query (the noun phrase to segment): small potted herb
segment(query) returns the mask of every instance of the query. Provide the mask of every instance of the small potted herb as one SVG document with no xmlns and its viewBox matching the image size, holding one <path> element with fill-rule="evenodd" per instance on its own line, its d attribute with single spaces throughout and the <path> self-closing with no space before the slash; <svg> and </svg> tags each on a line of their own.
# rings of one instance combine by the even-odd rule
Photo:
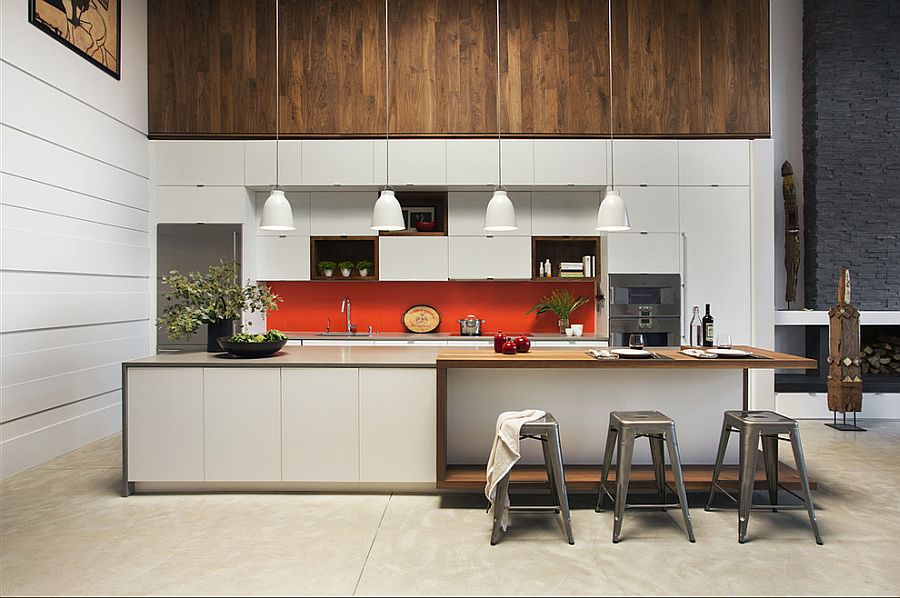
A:
<svg viewBox="0 0 900 598">
<path fill-rule="evenodd" d="M 318 262 L 317 265 L 320 271 L 320 273 L 326 277 L 332 277 L 333 274 L 336 267 L 336 263 L 332 261 L 323 260 Z"/>
<path fill-rule="evenodd" d="M 350 261 L 343 261 L 338 264 L 338 267 L 341 271 L 343 277 L 350 277 L 354 267 L 354 263 Z"/>
<path fill-rule="evenodd" d="M 373 262 L 366 260 L 360 260 L 356 265 L 357 270 L 358 270 L 361 277 L 367 277 L 369 270 L 374 266 Z"/>
<path fill-rule="evenodd" d="M 565 334 L 565 329 L 569 327 L 569 322 L 571 314 L 576 310 L 589 302 L 589 298 L 584 296 L 577 297 L 573 297 L 568 290 L 564 290 L 554 289 L 551 294 L 540 299 L 526 314 L 534 312 L 538 315 L 548 312 L 552 312 L 557 316 L 560 332 L 561 334 Z"/>
</svg>

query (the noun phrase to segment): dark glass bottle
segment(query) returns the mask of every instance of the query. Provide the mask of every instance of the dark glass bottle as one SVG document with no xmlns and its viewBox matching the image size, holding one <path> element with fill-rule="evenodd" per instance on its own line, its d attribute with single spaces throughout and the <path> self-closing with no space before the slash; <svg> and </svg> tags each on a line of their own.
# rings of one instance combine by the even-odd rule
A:
<svg viewBox="0 0 900 598">
<path fill-rule="evenodd" d="M 714 346 L 715 335 L 714 328 L 714 319 L 710 313 L 710 304 L 705 304 L 705 314 L 702 319 L 703 333 L 703 347 L 710 347 Z"/>
</svg>

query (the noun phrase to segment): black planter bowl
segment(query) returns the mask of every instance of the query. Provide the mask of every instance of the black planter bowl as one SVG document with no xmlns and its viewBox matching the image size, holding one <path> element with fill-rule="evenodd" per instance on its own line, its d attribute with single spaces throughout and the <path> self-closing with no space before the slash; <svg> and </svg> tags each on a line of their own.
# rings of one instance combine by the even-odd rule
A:
<svg viewBox="0 0 900 598">
<path fill-rule="evenodd" d="M 227 352 L 233 355 L 244 358 L 260 358 L 272 356 L 281 350 L 285 345 L 287 340 L 268 342 L 233 342 L 227 337 L 220 337 L 218 340 L 219 345 Z"/>
</svg>

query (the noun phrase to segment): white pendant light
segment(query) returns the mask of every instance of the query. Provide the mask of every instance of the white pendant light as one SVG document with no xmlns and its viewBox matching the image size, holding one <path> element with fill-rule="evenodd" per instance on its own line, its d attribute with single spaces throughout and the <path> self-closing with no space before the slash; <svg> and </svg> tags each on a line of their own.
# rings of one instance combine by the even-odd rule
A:
<svg viewBox="0 0 900 598">
<path fill-rule="evenodd" d="M 500 75 L 500 4 L 498 0 L 496 3 L 497 45 L 497 99 L 496 103 L 498 134 L 498 184 L 486 208 L 485 219 L 483 230 L 491 232 L 511 231 L 518 230 L 517 220 L 514 206 L 502 184 L 502 145 L 500 119 L 501 82 Z"/>
<path fill-rule="evenodd" d="M 276 36 L 275 62 L 276 70 L 276 179 L 275 184 L 269 196 L 264 204 L 260 227 L 265 230 L 284 231 L 294 230 L 292 209 L 290 204 L 279 184 L 279 148 L 280 126 L 280 88 L 279 55 L 280 50 L 279 41 L 279 23 L 280 1 L 276 0 Z"/>
<path fill-rule="evenodd" d="M 385 128 L 386 136 L 385 185 L 374 205 L 371 229 L 375 231 L 398 231 L 407 229 L 405 223 L 401 206 L 389 184 L 389 132 L 390 120 L 389 63 L 388 0 L 385 0 L 385 96 L 386 124 Z"/>
<path fill-rule="evenodd" d="M 616 190 L 614 184 L 614 162 L 613 91 L 612 34 L 612 9 L 611 4 L 612 0 L 608 0 L 608 32 L 609 54 L 609 95 L 610 117 L 610 183 L 598 210 L 597 223 L 594 230 L 605 232 L 620 232 L 630 230 L 630 223 L 625 202 Z"/>
</svg>

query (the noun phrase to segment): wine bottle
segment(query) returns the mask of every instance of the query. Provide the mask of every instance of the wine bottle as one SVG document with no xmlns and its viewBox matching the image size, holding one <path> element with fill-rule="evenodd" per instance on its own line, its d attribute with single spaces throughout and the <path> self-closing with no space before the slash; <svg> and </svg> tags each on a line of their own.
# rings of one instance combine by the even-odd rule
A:
<svg viewBox="0 0 900 598">
<path fill-rule="evenodd" d="M 705 347 L 710 347 L 714 346 L 715 333 L 714 332 L 714 319 L 710 313 L 710 304 L 705 304 L 705 315 L 702 319 L 703 334 L 702 345 Z"/>
<path fill-rule="evenodd" d="M 698 347 L 702 345 L 704 335 L 699 312 L 699 306 L 694 305 L 692 311 L 692 317 L 689 326 L 689 345 L 692 347 Z"/>
</svg>

